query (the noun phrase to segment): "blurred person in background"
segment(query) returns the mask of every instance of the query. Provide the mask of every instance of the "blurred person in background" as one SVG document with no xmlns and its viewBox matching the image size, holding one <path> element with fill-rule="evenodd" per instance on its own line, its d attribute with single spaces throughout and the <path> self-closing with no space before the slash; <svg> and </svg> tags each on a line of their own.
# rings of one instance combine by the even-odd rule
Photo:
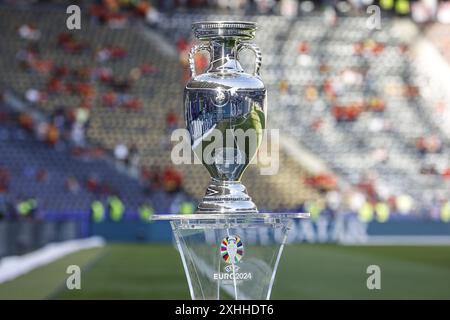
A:
<svg viewBox="0 0 450 320">
<path fill-rule="evenodd" d="M 124 204 L 120 198 L 116 195 L 112 195 L 107 198 L 108 207 L 109 219 L 114 222 L 119 222 L 123 219 L 124 211 L 125 213 L 125 208 Z"/>
<path fill-rule="evenodd" d="M 4 167 L 0 165 L 0 220 L 2 220 L 6 218 L 9 214 L 10 208 L 10 204 L 8 198 L 8 194 L 10 179 L 10 175 L 9 170 L 8 170 Z"/>
<path fill-rule="evenodd" d="M 173 133 L 171 132 L 178 128 L 178 116 L 175 112 L 171 110 L 172 111 L 167 112 L 166 117 L 166 127 L 169 134 Z"/>
<path fill-rule="evenodd" d="M 142 202 L 139 206 L 138 208 L 139 218 L 142 220 L 140 221 L 147 222 L 145 223 L 151 222 L 151 218 L 154 213 L 155 212 L 153 207 L 150 203 L 146 202 Z"/>
<path fill-rule="evenodd" d="M 114 156 L 118 163 L 124 163 L 127 161 L 129 154 L 129 150 L 126 144 L 124 143 L 117 143 L 114 149 Z"/>
<path fill-rule="evenodd" d="M 178 170 L 173 167 L 170 166 L 165 168 L 162 175 L 162 179 L 164 190 L 170 193 L 173 193 L 181 191 L 182 187 L 183 179 L 181 174 Z"/>
<path fill-rule="evenodd" d="M 8 192 L 9 188 L 11 175 L 9 170 L 8 168 L 1 165 L 0 166 L 0 194 L 5 194 Z"/>
<path fill-rule="evenodd" d="M 129 155 L 127 159 L 127 164 L 132 171 L 137 171 L 140 163 L 140 158 L 139 151 L 136 145 L 134 144 L 133 143 L 129 149 Z"/>
<path fill-rule="evenodd" d="M 105 208 L 103 202 L 100 200 L 94 200 L 93 202 L 92 200 L 90 211 L 91 221 L 94 223 L 100 223 L 104 221 L 105 219 Z"/>
<path fill-rule="evenodd" d="M 77 178 L 75 176 L 71 175 L 66 177 L 64 182 L 65 190 L 69 192 L 70 193 L 75 194 L 79 193 L 79 192 L 81 189 L 80 183 L 79 183 Z"/>
<path fill-rule="evenodd" d="M 149 194 L 160 190 L 162 182 L 162 176 L 161 178 L 160 168 L 157 166 L 148 167 L 144 165 L 141 169 L 141 176 L 142 182 L 144 186 L 144 191 Z"/>
<path fill-rule="evenodd" d="M 38 202 L 36 198 L 34 197 L 19 197 L 16 203 L 16 208 L 15 206 L 17 217 L 20 219 L 34 219 L 38 209 Z"/>
</svg>

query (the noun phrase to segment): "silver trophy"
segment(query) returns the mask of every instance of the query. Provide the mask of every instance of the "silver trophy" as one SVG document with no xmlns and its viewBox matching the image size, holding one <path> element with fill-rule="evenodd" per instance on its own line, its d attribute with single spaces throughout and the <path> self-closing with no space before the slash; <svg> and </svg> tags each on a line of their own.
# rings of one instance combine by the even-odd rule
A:
<svg viewBox="0 0 450 320">
<path fill-rule="evenodd" d="M 261 142 L 266 120 L 266 89 L 260 77 L 261 57 L 260 49 L 255 45 L 244 41 L 255 38 L 256 24 L 249 22 L 199 22 L 193 24 L 194 35 L 200 40 L 208 42 L 192 47 L 189 56 L 189 60 L 192 77 L 185 87 L 184 100 L 186 126 L 189 131 L 192 149 L 206 167 L 211 176 L 211 182 L 202 201 L 199 205 L 197 213 L 257 213 L 258 211 L 240 180 L 245 170 L 256 154 Z M 239 61 L 239 53 L 247 49 L 253 51 L 256 58 L 253 74 L 245 73 Z M 194 55 L 201 50 L 209 51 L 210 65 L 205 73 L 197 75 L 195 70 Z"/>
<path fill-rule="evenodd" d="M 269 299 L 280 259 L 293 219 L 309 217 L 307 213 L 259 213 L 240 180 L 245 170 L 255 156 L 260 145 L 266 125 L 266 112 L 267 106 L 266 89 L 260 77 L 261 53 L 256 45 L 245 42 L 255 37 L 256 23 L 219 21 L 193 23 L 195 36 L 204 43 L 194 46 L 190 52 L 189 59 L 192 77 L 186 86 L 184 94 L 185 118 L 191 141 L 192 149 L 211 175 L 211 181 L 196 213 L 189 215 L 176 214 L 164 215 L 153 215 L 153 220 L 170 220 L 176 245 L 182 261 L 192 299 Z M 253 51 L 256 58 L 253 74 L 245 72 L 239 62 L 239 53 L 247 49 Z M 210 65 L 205 73 L 196 75 L 194 55 L 201 50 L 209 51 Z"/>
</svg>

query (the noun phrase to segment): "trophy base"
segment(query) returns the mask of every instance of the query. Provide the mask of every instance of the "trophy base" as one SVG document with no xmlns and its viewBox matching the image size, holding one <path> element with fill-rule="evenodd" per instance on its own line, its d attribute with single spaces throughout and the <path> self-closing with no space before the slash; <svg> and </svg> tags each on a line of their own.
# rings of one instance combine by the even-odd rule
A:
<svg viewBox="0 0 450 320">
<path fill-rule="evenodd" d="M 227 213 L 251 213 L 249 214 L 258 213 L 258 210 L 255 204 L 249 196 L 245 187 L 240 181 L 223 181 L 212 178 L 205 195 L 199 205 L 196 214 Z"/>
<path fill-rule="evenodd" d="M 270 299 L 273 285 L 284 246 L 287 241 L 288 233 L 296 219 L 309 218 L 309 213 L 268 213 L 244 214 L 229 214 L 153 215 L 151 220 L 166 220 L 170 221 L 174 235 L 175 243 L 180 255 L 192 300 L 209 300 L 222 299 L 245 300 L 261 300 Z"/>
</svg>

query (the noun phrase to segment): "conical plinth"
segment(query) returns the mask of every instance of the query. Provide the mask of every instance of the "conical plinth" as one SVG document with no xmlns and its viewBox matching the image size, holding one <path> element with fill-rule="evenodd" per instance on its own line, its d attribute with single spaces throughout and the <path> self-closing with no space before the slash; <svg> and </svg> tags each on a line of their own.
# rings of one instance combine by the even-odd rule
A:
<svg viewBox="0 0 450 320">
<path fill-rule="evenodd" d="M 209 215 L 209 219 L 180 219 L 171 221 L 176 242 L 184 267 L 192 299 L 234 299 L 238 300 L 257 299 L 269 299 L 274 281 L 278 265 L 292 220 L 278 216 L 248 215 L 230 214 L 228 215 Z"/>
</svg>

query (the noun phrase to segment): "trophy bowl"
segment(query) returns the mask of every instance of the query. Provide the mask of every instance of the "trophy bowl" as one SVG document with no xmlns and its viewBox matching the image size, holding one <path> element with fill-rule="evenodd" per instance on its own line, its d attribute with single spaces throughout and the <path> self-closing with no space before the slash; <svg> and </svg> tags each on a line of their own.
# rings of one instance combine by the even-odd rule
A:
<svg viewBox="0 0 450 320">
<path fill-rule="evenodd" d="M 267 100 L 266 89 L 260 77 L 261 56 L 260 49 L 255 45 L 244 41 L 253 39 L 257 28 L 255 23 L 234 21 L 194 22 L 193 29 L 196 37 L 204 42 L 191 48 L 189 60 L 192 77 L 185 87 L 184 96 L 185 120 L 191 141 L 192 150 L 209 172 L 211 180 L 204 197 L 198 207 L 197 213 L 258 213 L 257 207 L 248 195 L 245 187 L 240 181 L 245 170 L 255 156 L 260 145 L 266 124 Z M 239 53 L 247 49 L 255 53 L 255 67 L 252 74 L 245 72 L 239 61 Z M 201 74 L 196 74 L 194 59 L 194 55 L 201 50 L 209 52 L 210 62 L 207 71 Z"/>
</svg>

